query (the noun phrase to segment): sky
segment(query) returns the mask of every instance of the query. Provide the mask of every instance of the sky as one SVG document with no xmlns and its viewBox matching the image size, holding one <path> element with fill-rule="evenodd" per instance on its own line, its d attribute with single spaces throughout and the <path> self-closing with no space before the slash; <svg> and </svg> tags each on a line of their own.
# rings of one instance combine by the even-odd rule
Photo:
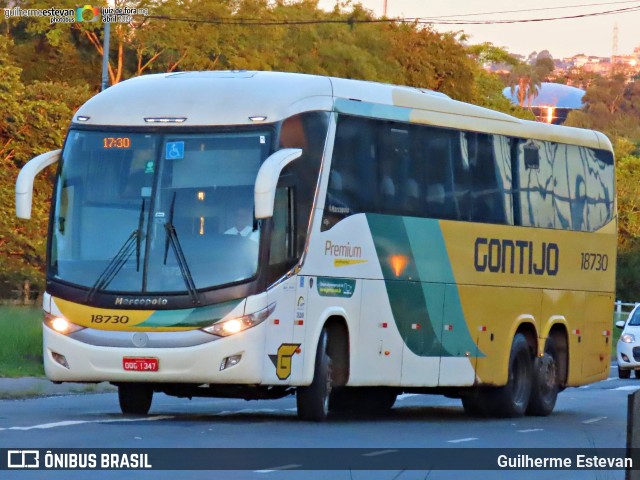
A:
<svg viewBox="0 0 640 480">
<path fill-rule="evenodd" d="M 436 31 L 463 31 L 471 36 L 470 43 L 490 42 L 497 46 L 505 47 L 509 52 L 526 56 L 535 51 L 549 50 L 554 58 L 569 57 L 580 53 L 605 57 L 611 56 L 613 50 L 614 26 L 618 25 L 618 55 L 631 54 L 634 48 L 640 46 L 640 1 L 586 0 L 436 0 L 387 0 L 387 17 L 428 17 L 457 16 L 459 20 L 504 20 L 546 18 L 570 16 L 636 7 L 634 11 L 591 17 L 527 23 L 479 25 L 435 25 Z M 385 0 L 358 0 L 364 7 L 373 11 L 376 16 L 382 16 Z M 319 7 L 330 10 L 336 4 L 336 0 L 319 0 Z M 503 13 L 488 15 L 488 13 L 528 9 L 524 12 Z M 460 17 L 464 15 L 483 13 L 483 15 Z"/>
</svg>

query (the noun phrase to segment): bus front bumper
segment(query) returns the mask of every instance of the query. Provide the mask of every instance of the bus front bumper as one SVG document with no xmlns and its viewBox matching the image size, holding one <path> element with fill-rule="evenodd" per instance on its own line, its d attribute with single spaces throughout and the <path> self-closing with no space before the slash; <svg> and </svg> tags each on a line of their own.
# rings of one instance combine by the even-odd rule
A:
<svg viewBox="0 0 640 480">
<path fill-rule="evenodd" d="M 185 347 L 167 348 L 110 347 L 91 345 L 74 339 L 54 331 L 43 324 L 43 351 L 45 374 L 51 380 L 57 382 L 129 382 L 223 384 L 261 384 L 264 361 L 264 333 L 260 325 L 237 334 L 199 345 Z M 145 359 L 157 359 L 157 371 L 137 371 L 125 370 L 124 358 Z M 224 358 L 241 355 L 241 359 L 237 364 L 221 370 Z"/>
</svg>

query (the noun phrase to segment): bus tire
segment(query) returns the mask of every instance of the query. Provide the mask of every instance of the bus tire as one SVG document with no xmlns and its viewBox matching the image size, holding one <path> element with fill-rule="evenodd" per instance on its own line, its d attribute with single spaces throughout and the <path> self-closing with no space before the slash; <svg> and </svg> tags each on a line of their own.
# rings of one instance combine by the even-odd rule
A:
<svg viewBox="0 0 640 480">
<path fill-rule="evenodd" d="M 555 406 L 559 390 L 557 358 L 554 339 L 550 337 L 546 339 L 544 355 L 535 359 L 533 363 L 531 393 L 527 410 L 527 415 L 542 416 L 547 416 L 551 414 Z"/>
<path fill-rule="evenodd" d="M 323 329 L 317 346 L 313 381 L 309 386 L 297 388 L 296 393 L 297 411 L 298 417 L 302 420 L 321 422 L 327 419 L 329 411 L 329 401 L 332 389 L 331 360 L 327 352 L 328 334 L 326 329 Z"/>
<path fill-rule="evenodd" d="M 120 408 L 124 415 L 147 415 L 151 407 L 153 396 L 153 389 L 148 385 L 136 383 L 126 383 L 118 385 L 118 396 Z"/>
<path fill-rule="evenodd" d="M 507 384 L 501 387 L 489 389 L 486 393 L 485 406 L 489 415 L 496 417 L 520 417 L 524 415 L 527 409 L 531 392 L 532 364 L 531 354 L 527 340 L 522 333 L 515 333 L 510 352 Z"/>
</svg>

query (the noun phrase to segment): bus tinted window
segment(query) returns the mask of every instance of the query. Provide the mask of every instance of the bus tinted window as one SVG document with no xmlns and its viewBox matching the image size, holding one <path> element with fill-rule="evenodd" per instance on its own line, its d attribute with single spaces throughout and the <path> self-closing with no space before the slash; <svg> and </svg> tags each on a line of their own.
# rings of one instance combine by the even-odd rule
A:
<svg viewBox="0 0 640 480">
<path fill-rule="evenodd" d="M 366 212 L 495 223 L 512 222 L 510 158 L 509 142 L 506 138 L 426 126 L 345 116 L 341 116 L 338 123 L 323 224 L 323 229 L 329 228 L 342 218 L 357 213 Z"/>
<path fill-rule="evenodd" d="M 613 200 L 613 158 L 609 152 L 539 140 L 510 138 L 505 136 L 454 130 L 421 125 L 362 118 L 343 115 L 338 122 L 322 229 L 327 229 L 346 216 L 365 212 L 500 224 L 513 224 L 535 227 L 592 231 L 602 227 L 612 218 Z"/>
<path fill-rule="evenodd" d="M 554 228 L 553 193 L 552 179 L 553 175 L 553 165 L 557 145 L 534 140 L 519 141 L 518 148 L 518 165 L 520 192 L 521 218 L 521 225 L 548 228 Z"/>
</svg>

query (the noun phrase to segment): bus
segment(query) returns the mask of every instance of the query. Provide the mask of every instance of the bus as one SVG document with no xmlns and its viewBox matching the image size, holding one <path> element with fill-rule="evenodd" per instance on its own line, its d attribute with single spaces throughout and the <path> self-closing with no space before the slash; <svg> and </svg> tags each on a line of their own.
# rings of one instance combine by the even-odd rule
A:
<svg viewBox="0 0 640 480">
<path fill-rule="evenodd" d="M 148 414 L 154 393 L 185 397 L 276 399 L 295 393 L 299 418 L 319 422 L 336 413 L 389 411 L 400 393 L 433 393 L 461 399 L 466 414 L 485 416 L 550 415 L 561 390 L 605 379 L 609 373 L 616 256 L 616 213 L 613 154 L 610 141 L 599 132 L 525 121 L 423 89 L 303 74 L 247 71 L 209 71 L 139 76 L 111 87 L 88 100 L 73 117 L 63 148 L 37 157 L 23 166 L 16 184 L 17 216 L 30 218 L 34 176 L 59 159 L 50 215 L 44 300 L 44 364 L 47 377 L 55 382 L 110 382 L 117 387 L 122 414 Z"/>
</svg>

